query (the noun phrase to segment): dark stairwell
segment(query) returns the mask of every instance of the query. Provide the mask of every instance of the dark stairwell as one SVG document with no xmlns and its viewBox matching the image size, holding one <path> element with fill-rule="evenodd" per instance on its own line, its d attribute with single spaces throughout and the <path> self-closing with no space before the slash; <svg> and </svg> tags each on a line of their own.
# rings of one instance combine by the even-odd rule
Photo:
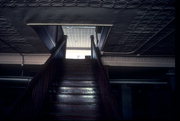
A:
<svg viewBox="0 0 180 121">
<path fill-rule="evenodd" d="M 65 69 L 65 74 L 64 74 L 62 79 L 58 80 L 56 80 L 50 85 L 47 100 L 47 106 L 44 113 L 45 115 L 44 119 L 53 120 L 99 120 L 103 118 L 105 118 L 103 113 L 102 102 L 100 98 L 100 94 L 96 78 L 94 73 L 93 66 L 93 61 L 90 59 L 85 60 L 75 59 L 66 59 L 64 63 Z"/>
<path fill-rule="evenodd" d="M 111 120 L 173 120 L 179 118 L 178 111 L 178 95 L 177 80 L 179 79 L 177 70 L 178 64 L 176 41 L 177 30 L 176 25 L 176 0 L 0 0 L 0 121 L 11 119 L 12 120 L 34 120 L 39 119 L 56 120 L 102 120 L 104 119 Z M 87 109 L 81 108 L 87 106 L 83 101 L 90 97 L 95 97 L 87 101 L 94 101 L 95 105 L 88 104 Z M 90 46 L 90 35 L 94 35 L 95 39 L 94 41 L 96 45 Z M 87 69 L 81 70 L 87 65 L 82 63 L 92 63 L 87 68 L 93 67 L 91 71 Z M 68 59 L 74 57 L 79 59 L 86 58 L 85 60 L 75 60 L 71 63 Z M 93 77 L 93 79 L 88 79 L 84 80 L 84 74 L 88 74 L 88 78 Z M 92 88 L 91 91 L 85 91 L 85 88 Z M 76 69 L 72 72 L 65 69 Z M 75 100 L 69 100 L 69 96 L 74 98 L 71 98 Z M 83 52 L 83 57 L 78 54 Z M 86 93 L 79 93 L 80 90 Z M 73 106 L 77 106 L 75 111 Z M 66 43 L 66 34 L 68 37 Z M 78 66 L 75 61 L 80 64 Z M 49 97 L 53 96 L 53 100 Z M 76 66 L 79 68 L 72 68 Z M 93 80 L 94 82 L 89 84 Z"/>
<path fill-rule="evenodd" d="M 13 120 L 33 120 L 37 119 L 44 120 L 108 120 L 112 119 L 116 120 L 120 119 L 117 112 L 116 102 L 111 95 L 107 76 L 104 68 L 100 59 L 100 52 L 94 43 L 94 38 L 95 37 L 91 36 L 91 58 L 86 59 L 82 60 L 76 59 L 65 59 L 66 41 L 66 36 L 64 36 L 64 40 L 62 43 L 46 62 L 43 70 L 33 78 L 28 87 L 25 93 L 18 101 L 14 103 L 14 106 L 10 112 L 10 116 L 7 118 Z"/>
</svg>

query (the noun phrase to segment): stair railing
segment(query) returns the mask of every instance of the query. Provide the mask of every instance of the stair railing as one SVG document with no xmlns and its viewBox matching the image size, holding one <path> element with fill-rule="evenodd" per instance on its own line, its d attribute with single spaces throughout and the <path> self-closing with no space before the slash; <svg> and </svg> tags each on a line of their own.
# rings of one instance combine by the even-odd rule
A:
<svg viewBox="0 0 180 121">
<path fill-rule="evenodd" d="M 101 60 L 101 55 L 99 50 L 98 47 L 95 46 L 94 40 L 94 36 L 92 34 L 91 37 L 91 58 L 96 61 L 96 63 L 95 68 L 97 81 L 99 85 L 101 97 L 103 104 L 103 105 L 105 112 L 106 115 L 109 120 L 111 119 L 116 120 L 120 120 L 120 115 L 118 113 L 117 107 L 117 103 L 113 96 L 112 97 L 110 90 L 111 92 L 110 88 L 107 74 L 105 69 Z"/>
<path fill-rule="evenodd" d="M 65 57 L 66 44 L 66 40 L 67 38 L 65 35 L 62 42 L 52 54 L 49 59 L 45 62 L 44 67 L 41 72 L 36 75 L 31 81 L 28 86 L 23 96 L 20 97 L 14 105 L 8 118 L 8 119 L 13 120 L 32 120 L 37 118 L 40 114 L 45 101 L 46 96 L 48 92 L 48 87 L 51 82 L 52 81 L 57 78 L 56 73 L 58 70 L 58 73 L 63 73 L 63 61 Z"/>
</svg>

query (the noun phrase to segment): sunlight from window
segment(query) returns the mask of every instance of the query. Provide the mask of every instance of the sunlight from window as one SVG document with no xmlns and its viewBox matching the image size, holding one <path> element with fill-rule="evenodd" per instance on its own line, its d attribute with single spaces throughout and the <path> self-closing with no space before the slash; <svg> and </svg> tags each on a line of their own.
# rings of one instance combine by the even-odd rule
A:
<svg viewBox="0 0 180 121">
<path fill-rule="evenodd" d="M 93 26 L 62 26 L 63 30 L 65 35 L 67 35 L 67 39 L 66 54 L 66 58 L 71 59 L 85 59 L 85 56 L 90 56 L 91 54 L 91 43 L 90 36 L 93 35 L 95 36 L 96 32 L 95 34 L 95 28 L 97 27 Z"/>
<path fill-rule="evenodd" d="M 67 58 L 72 59 L 85 59 L 85 56 L 90 56 L 91 54 L 91 50 L 68 50 L 67 48 L 66 53 L 66 58 L 69 59 Z"/>
</svg>

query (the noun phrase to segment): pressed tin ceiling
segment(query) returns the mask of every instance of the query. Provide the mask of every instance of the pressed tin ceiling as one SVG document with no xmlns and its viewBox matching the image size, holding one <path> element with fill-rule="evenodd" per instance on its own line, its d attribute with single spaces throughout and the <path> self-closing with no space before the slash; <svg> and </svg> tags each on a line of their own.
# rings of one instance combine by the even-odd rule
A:
<svg viewBox="0 0 180 121">
<path fill-rule="evenodd" d="M 127 55 L 136 55 L 175 56 L 175 43 L 174 45 L 175 38 L 175 9 L 174 5 L 176 0 L 0 0 L 0 39 L 4 41 L 9 43 L 20 51 L 24 53 L 49 53 L 48 49 L 45 46 L 36 33 L 31 27 L 26 24 L 31 23 L 67 23 L 74 24 L 111 24 L 113 25 L 106 41 L 102 50 L 104 54 L 108 54 Z M 12 50 L 2 43 L 1 42 L 0 48 L 0 52 L 13 52 Z"/>
</svg>

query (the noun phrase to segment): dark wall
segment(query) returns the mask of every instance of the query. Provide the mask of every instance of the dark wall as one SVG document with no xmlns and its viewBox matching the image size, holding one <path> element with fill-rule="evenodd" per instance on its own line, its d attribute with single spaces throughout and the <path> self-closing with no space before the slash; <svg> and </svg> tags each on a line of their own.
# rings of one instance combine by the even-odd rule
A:
<svg viewBox="0 0 180 121">
<path fill-rule="evenodd" d="M 128 79 L 133 78 L 131 79 L 140 78 L 161 78 L 166 75 L 166 73 L 170 70 L 174 68 L 158 67 L 159 68 L 155 67 L 125 67 L 121 66 L 123 67 L 106 67 L 108 70 L 109 74 L 109 78 L 112 79 L 123 79 L 127 78 Z"/>
<path fill-rule="evenodd" d="M 121 67 L 107 67 L 109 73 L 110 81 L 116 79 L 122 81 L 129 81 L 127 80 L 134 82 L 138 81 L 138 79 L 145 82 L 151 80 L 154 82 L 158 82 L 156 80 L 163 82 L 167 82 L 167 84 L 136 84 L 130 83 L 132 84 L 125 83 L 115 84 L 111 83 L 111 87 L 113 94 L 117 100 L 119 108 L 121 112 L 123 121 L 124 120 L 170 120 L 175 119 L 175 113 L 176 105 L 174 105 L 174 94 L 175 86 L 173 86 L 175 82 L 175 77 L 174 73 L 173 68 L 153 68 Z"/>
<path fill-rule="evenodd" d="M 24 93 L 31 79 L 29 79 L 33 77 L 39 72 L 40 72 L 43 67 L 43 65 L 26 65 L 23 67 L 24 73 L 21 77 L 22 69 L 21 65 L 16 65 L 10 64 L 12 65 L 0 65 L 0 111 L 1 117 L 0 115 L 0 120 L 4 118 L 3 116 L 6 116 L 9 112 L 12 106 Z M 28 78 L 26 77 L 30 78 L 27 80 L 22 80 L 20 79 Z M 16 78 L 20 78 L 19 80 Z M 7 79 L 4 79 L 5 78 Z"/>
<path fill-rule="evenodd" d="M 22 70 L 23 68 L 24 76 L 33 76 L 39 72 L 41 69 L 42 71 L 43 65 L 24 65 L 23 67 L 19 64 L 0 64 L 0 76 L 21 76 Z"/>
</svg>

